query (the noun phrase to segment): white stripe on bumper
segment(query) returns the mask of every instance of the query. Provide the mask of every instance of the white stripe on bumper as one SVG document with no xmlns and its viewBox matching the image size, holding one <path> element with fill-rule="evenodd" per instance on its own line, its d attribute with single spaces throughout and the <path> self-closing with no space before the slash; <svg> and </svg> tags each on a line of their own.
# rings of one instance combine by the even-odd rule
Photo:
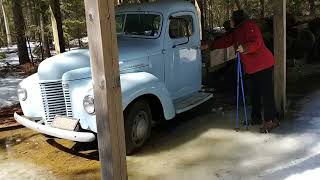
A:
<svg viewBox="0 0 320 180">
<path fill-rule="evenodd" d="M 79 132 L 66 130 L 55 128 L 48 126 L 36 123 L 37 122 L 32 121 L 25 117 L 21 116 L 16 113 L 14 113 L 14 116 L 15 120 L 24 126 L 25 126 L 35 131 L 48 135 L 55 137 L 66 139 L 78 142 L 90 142 L 94 141 L 96 137 L 95 136 L 93 133 L 87 132 Z"/>
</svg>

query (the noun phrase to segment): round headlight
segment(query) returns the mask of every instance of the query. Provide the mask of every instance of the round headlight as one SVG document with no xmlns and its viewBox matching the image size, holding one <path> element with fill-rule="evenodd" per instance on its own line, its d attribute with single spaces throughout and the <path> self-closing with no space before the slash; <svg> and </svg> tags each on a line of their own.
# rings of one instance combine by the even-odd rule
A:
<svg viewBox="0 0 320 180">
<path fill-rule="evenodd" d="M 27 93 L 26 89 L 19 87 L 17 91 L 18 96 L 19 100 L 24 101 L 27 99 Z"/>
<path fill-rule="evenodd" d="M 84 97 L 83 102 L 83 107 L 87 113 L 92 115 L 95 114 L 94 102 L 94 98 L 90 95 L 88 95 Z"/>
</svg>

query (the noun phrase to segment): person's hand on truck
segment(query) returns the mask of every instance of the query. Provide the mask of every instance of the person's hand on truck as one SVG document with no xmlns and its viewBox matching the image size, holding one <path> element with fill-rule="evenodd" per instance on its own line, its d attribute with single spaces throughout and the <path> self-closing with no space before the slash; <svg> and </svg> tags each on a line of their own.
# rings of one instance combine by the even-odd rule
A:
<svg viewBox="0 0 320 180">
<path fill-rule="evenodd" d="M 236 51 L 244 54 L 245 52 L 244 48 L 241 44 L 239 45 L 238 46 L 238 47 Z"/>
<path fill-rule="evenodd" d="M 206 41 L 201 41 L 201 50 L 204 50 L 209 49 L 209 43 Z"/>
</svg>

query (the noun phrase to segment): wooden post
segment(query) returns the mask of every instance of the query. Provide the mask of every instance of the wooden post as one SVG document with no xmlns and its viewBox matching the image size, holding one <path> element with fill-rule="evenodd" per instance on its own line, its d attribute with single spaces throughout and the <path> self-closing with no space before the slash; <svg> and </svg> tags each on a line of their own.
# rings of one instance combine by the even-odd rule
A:
<svg viewBox="0 0 320 180">
<path fill-rule="evenodd" d="M 198 1 L 196 0 L 194 2 L 194 4 L 196 8 L 199 22 L 200 30 L 200 40 L 202 40 L 203 36 L 203 25 L 202 21 L 203 23 L 202 18 L 202 12 L 198 2 L 199 0 Z"/>
<path fill-rule="evenodd" d="M 286 0 L 273 0 L 274 16 L 274 54 L 276 61 L 276 63 L 274 69 L 274 79 L 275 97 L 276 107 L 279 113 L 280 117 L 280 118 L 284 118 L 285 113 L 286 109 Z"/>
<path fill-rule="evenodd" d="M 96 116 L 98 136 L 99 155 L 101 164 L 101 177 L 105 180 L 127 180 L 126 165 L 125 138 L 124 133 L 123 111 L 122 111 L 120 79 L 119 70 L 118 51 L 115 22 L 114 1 L 112 0 L 85 0 L 86 19 L 89 43 L 90 54 L 92 73 L 94 85 L 94 92 Z"/>
</svg>

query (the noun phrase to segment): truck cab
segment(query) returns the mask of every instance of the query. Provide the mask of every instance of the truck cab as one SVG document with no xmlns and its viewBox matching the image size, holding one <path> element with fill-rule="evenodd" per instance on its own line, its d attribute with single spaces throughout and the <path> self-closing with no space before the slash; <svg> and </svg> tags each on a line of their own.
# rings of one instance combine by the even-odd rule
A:
<svg viewBox="0 0 320 180">
<path fill-rule="evenodd" d="M 122 98 L 122 105 L 124 116 L 124 124 L 127 154 L 131 154 L 142 146 L 149 137 L 152 125 L 156 122 L 163 119 L 168 120 L 172 119 L 178 114 L 189 110 L 210 99 L 212 94 L 201 92 L 202 63 L 200 45 L 200 26 L 196 8 L 191 2 L 158 2 L 144 4 L 121 6 L 116 8 L 116 25 L 119 55 L 120 78 Z M 21 82 L 18 91 L 19 99 L 24 115 L 15 114 L 15 119 L 23 125 L 41 133 L 52 136 L 80 142 L 89 142 L 95 140 L 97 131 L 94 103 L 93 84 L 91 76 L 89 49 L 81 49 L 63 53 L 45 60 L 38 66 L 38 72 L 28 77 Z"/>
</svg>

